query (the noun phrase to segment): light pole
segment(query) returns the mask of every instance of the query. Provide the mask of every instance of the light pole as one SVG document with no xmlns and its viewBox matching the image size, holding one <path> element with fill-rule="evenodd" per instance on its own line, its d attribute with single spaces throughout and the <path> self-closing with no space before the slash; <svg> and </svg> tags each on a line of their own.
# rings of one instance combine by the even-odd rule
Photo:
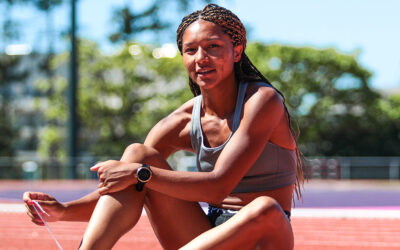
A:
<svg viewBox="0 0 400 250">
<path fill-rule="evenodd" d="M 78 80 L 78 65 L 77 58 L 78 50 L 77 52 L 76 31 L 76 0 L 71 0 L 71 38 L 70 71 L 70 75 L 68 93 L 68 104 L 69 108 L 68 127 L 67 145 L 68 149 L 68 179 L 75 179 L 77 176 L 76 169 L 77 143 L 77 139 L 78 129 L 76 115 L 76 108 L 77 100 L 76 96 Z"/>
</svg>

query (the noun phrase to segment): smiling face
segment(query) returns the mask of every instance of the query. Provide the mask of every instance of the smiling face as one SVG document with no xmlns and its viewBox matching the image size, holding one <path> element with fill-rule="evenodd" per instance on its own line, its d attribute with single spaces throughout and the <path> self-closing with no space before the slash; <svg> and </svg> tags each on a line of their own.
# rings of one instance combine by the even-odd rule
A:
<svg viewBox="0 0 400 250">
<path fill-rule="evenodd" d="M 242 53 L 243 47 L 242 45 L 234 46 L 229 36 L 225 33 L 221 27 L 211 22 L 200 20 L 190 24 L 184 32 L 182 38 L 182 47 L 183 61 L 190 78 L 199 85 L 200 89 L 209 89 L 221 83 L 231 84 L 235 82 L 234 63 L 239 61 Z"/>
</svg>

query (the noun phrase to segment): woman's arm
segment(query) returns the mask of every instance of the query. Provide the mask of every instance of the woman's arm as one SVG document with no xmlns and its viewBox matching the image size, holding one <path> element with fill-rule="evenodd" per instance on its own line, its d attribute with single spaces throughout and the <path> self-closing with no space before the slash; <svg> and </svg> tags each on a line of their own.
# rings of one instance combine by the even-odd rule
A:
<svg viewBox="0 0 400 250">
<path fill-rule="evenodd" d="M 72 201 L 66 202 L 64 203 L 65 209 L 65 211 L 63 215 L 60 220 L 63 221 L 89 221 L 92 213 L 95 207 L 100 196 L 99 192 L 97 190 L 79 199 Z"/>
<path fill-rule="evenodd" d="M 275 129 L 285 117 L 283 103 L 273 89 L 266 87 L 261 87 L 253 92 L 245 102 L 241 124 L 221 153 L 212 172 L 194 172 L 172 171 L 169 166 L 160 167 L 156 165 L 152 167 L 153 177 L 145 186 L 149 188 L 176 198 L 192 201 L 203 201 L 215 204 L 219 203 L 229 194 L 248 171 L 260 155 Z M 155 147 L 165 158 L 177 150 L 190 148 L 190 116 L 187 111 L 174 113 L 157 124 L 148 135 L 145 144 Z M 95 169 L 99 173 L 99 178 L 102 183 L 100 191 L 103 194 L 120 190 L 128 185 L 136 184 L 136 171 L 140 164 L 134 163 L 133 164 L 111 161 L 99 164 Z M 127 172 L 126 173 L 118 172 L 118 168 Z"/>
<path fill-rule="evenodd" d="M 52 196 L 48 194 L 40 192 L 25 192 L 23 195 L 23 201 L 25 202 L 27 209 L 27 213 L 31 218 L 34 223 L 41 225 L 44 223 L 41 220 L 37 215 L 32 203 L 33 200 L 37 201 L 46 212 L 46 214 L 42 214 L 45 220 L 50 222 L 59 221 L 89 221 L 92 212 L 100 196 L 97 190 L 77 200 L 63 203 L 58 201 Z"/>
<path fill-rule="evenodd" d="M 153 177 L 150 182 L 146 184 L 148 188 L 164 193 L 177 198 L 193 201 L 203 201 L 217 204 L 223 200 L 234 188 L 255 162 L 263 150 L 277 126 L 281 123 L 282 119 L 286 119 L 284 115 L 284 107 L 282 102 L 274 90 L 266 87 L 260 87 L 248 99 L 245 104 L 241 124 L 221 153 L 212 172 L 175 172 L 157 168 L 152 168 L 153 172 Z M 162 130 L 150 133 L 147 141 L 161 141 L 160 144 L 168 144 L 169 139 L 168 135 L 160 137 L 156 135 L 163 134 Z"/>
<path fill-rule="evenodd" d="M 25 192 L 23 195 L 23 201 L 25 202 L 27 209 L 27 214 L 31 217 L 33 222 L 41 225 L 42 223 L 36 213 L 30 201 L 35 200 L 45 209 L 45 211 L 50 215 L 44 219 L 47 221 L 89 221 L 90 218 L 100 196 L 101 196 L 98 189 L 90 193 L 79 199 L 67 202 L 60 202 L 50 195 L 42 192 Z M 183 111 L 191 108 L 190 100 L 179 108 L 168 117 L 159 122 L 151 131 L 157 131 L 159 127 L 164 127 L 170 134 L 174 132 L 169 130 L 173 129 L 177 130 L 181 129 L 181 138 L 183 138 L 184 128 L 182 125 L 185 121 L 190 120 L 190 116 L 184 114 L 188 113 Z M 167 146 L 160 140 L 153 140 L 149 138 L 157 138 L 151 134 L 146 141 L 145 144 L 155 149 L 163 155 L 165 159 L 172 153 L 179 148 L 182 149 L 190 150 L 190 141 L 188 146 L 187 141 L 175 139 Z M 172 125 L 171 121 L 175 120 L 179 122 L 178 124 Z M 125 151 L 129 151 L 129 145 Z M 166 122 L 170 125 L 165 126 Z M 154 135 L 154 132 L 149 133 Z"/>
</svg>

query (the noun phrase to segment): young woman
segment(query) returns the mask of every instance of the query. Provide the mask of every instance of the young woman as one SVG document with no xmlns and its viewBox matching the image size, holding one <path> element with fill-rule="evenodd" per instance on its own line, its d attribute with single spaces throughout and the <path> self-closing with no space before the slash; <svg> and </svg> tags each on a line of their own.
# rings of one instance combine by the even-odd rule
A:
<svg viewBox="0 0 400 250">
<path fill-rule="evenodd" d="M 290 223 L 290 215 L 293 193 L 302 181 L 301 161 L 294 136 L 290 126 L 290 117 L 280 94 L 255 67 L 245 55 L 246 31 L 238 17 L 228 10 L 210 3 L 204 9 L 186 16 L 177 30 L 177 43 L 183 57 L 183 62 L 188 73 L 190 87 L 195 96 L 153 127 L 143 144 L 133 144 L 127 147 L 120 161 L 108 161 L 97 164 L 90 170 L 97 171 L 100 183 L 98 190 L 78 200 L 61 204 L 47 194 L 30 192 L 24 193 L 24 201 L 38 200 L 49 215 L 48 220 L 90 220 L 82 241 L 81 249 L 110 249 L 120 237 L 136 224 L 144 207 L 161 245 L 167 249 L 293 249 L 293 235 Z M 173 171 L 166 161 L 166 157 L 179 150 L 195 152 L 198 172 Z M 40 220 L 28 205 L 28 214 L 36 224 L 40 224 Z M 199 205 L 199 201 L 209 203 L 207 216 Z"/>
</svg>

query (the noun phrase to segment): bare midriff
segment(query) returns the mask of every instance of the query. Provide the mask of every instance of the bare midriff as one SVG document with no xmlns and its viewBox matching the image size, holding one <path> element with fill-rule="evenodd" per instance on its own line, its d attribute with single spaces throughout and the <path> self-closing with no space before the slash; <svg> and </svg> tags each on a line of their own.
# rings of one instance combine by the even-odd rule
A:
<svg viewBox="0 0 400 250">
<path fill-rule="evenodd" d="M 256 198 L 261 196 L 265 196 L 270 197 L 274 199 L 279 203 L 283 210 L 291 211 L 292 200 L 294 187 L 294 184 L 288 186 L 272 190 L 261 191 L 257 192 L 245 193 L 232 193 L 221 202 L 221 204 L 212 204 L 214 206 L 226 209 L 236 210 L 240 210 L 244 206 L 248 204 Z"/>
</svg>

